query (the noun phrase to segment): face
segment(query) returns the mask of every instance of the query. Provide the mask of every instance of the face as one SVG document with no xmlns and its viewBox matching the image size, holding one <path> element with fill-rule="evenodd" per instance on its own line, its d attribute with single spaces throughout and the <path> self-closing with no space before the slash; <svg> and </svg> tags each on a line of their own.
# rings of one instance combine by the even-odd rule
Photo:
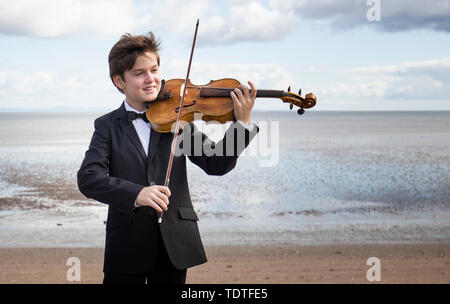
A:
<svg viewBox="0 0 450 304">
<path fill-rule="evenodd" d="M 139 56 L 138 56 L 134 65 L 131 70 L 125 71 L 123 80 L 118 74 L 113 77 L 115 83 L 124 93 L 129 104 L 139 110 L 143 110 L 145 107 L 145 102 L 152 101 L 156 99 L 161 88 L 161 79 L 156 54 L 150 52 L 146 52 Z"/>
</svg>

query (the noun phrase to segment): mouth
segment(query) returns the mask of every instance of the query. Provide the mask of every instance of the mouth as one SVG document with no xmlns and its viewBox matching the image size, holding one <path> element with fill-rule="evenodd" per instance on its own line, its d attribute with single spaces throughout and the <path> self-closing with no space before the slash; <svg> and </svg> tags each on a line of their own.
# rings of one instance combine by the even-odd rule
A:
<svg viewBox="0 0 450 304">
<path fill-rule="evenodd" d="M 147 87 L 143 88 L 143 91 L 147 93 L 151 93 L 155 92 L 157 87 L 155 86 L 149 86 L 151 87 Z"/>
</svg>

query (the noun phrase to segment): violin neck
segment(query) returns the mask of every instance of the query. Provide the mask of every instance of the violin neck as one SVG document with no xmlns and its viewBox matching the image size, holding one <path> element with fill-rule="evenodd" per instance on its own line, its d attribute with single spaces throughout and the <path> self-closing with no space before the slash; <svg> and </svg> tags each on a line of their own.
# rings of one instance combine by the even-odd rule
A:
<svg viewBox="0 0 450 304">
<path fill-rule="evenodd" d="M 234 90 L 234 88 L 220 88 L 208 87 L 204 87 L 200 89 L 200 97 L 230 97 L 230 92 Z M 285 96 L 285 92 L 281 90 L 259 90 L 258 88 L 256 97 L 259 98 L 281 98 Z"/>
</svg>

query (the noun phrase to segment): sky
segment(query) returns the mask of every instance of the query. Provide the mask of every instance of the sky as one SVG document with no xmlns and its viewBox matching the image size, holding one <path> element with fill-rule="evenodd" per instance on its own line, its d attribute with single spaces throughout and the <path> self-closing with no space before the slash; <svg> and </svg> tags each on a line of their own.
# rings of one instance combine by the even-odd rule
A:
<svg viewBox="0 0 450 304">
<path fill-rule="evenodd" d="M 0 111 L 61 111 L 109 111 L 118 107 L 125 97 L 111 84 L 107 59 L 110 49 L 123 33 L 139 35 L 152 30 L 161 41 L 161 74 L 164 79 L 185 78 L 196 19 L 200 20 L 199 29 L 190 78 L 194 84 L 205 84 L 211 80 L 229 77 L 235 78 L 244 83 L 251 79 L 259 89 L 286 90 L 289 85 L 295 93 L 301 88 L 303 93 L 313 92 L 319 101 L 313 110 L 352 111 L 407 111 L 450 110 L 450 0 L 217 0 L 107 0 L 0 0 Z M 276 99 L 258 99 L 254 110 L 285 111 L 289 106 Z"/>
</svg>

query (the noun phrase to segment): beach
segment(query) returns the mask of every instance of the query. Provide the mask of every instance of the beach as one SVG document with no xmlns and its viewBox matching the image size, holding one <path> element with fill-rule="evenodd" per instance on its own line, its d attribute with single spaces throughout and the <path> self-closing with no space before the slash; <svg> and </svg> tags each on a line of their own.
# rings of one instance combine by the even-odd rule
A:
<svg viewBox="0 0 450 304">
<path fill-rule="evenodd" d="M 303 246 L 288 245 L 268 246 L 263 245 L 215 246 L 206 247 L 208 262 L 189 269 L 186 283 L 191 284 L 315 284 L 385 284 L 450 283 L 450 243 L 442 244 L 413 244 L 343 245 Z M 101 284 L 103 277 L 102 269 L 103 257 L 103 248 L 0 248 L 0 284 L 7 284 Z M 65 264 L 70 257 L 77 257 L 80 261 L 80 281 L 69 282 L 65 275 L 70 267 Z M 367 272 L 371 266 L 366 265 L 369 257 L 377 257 L 380 261 L 380 281 L 367 281 Z"/>
<path fill-rule="evenodd" d="M 200 219 L 198 223 L 209 262 L 188 270 L 187 283 L 446 283 L 450 283 L 450 180 L 450 112 L 417 113 L 413 112 L 309 112 L 299 119 L 295 113 L 270 113 L 258 112 L 252 117 L 260 128 L 260 133 L 241 157 L 233 170 L 224 176 L 208 176 L 191 162 L 187 164 L 190 191 L 194 208 Z M 79 283 L 66 281 L 67 259 L 77 257 L 81 264 L 81 283 L 101 283 L 106 220 L 108 206 L 86 198 L 77 190 L 76 175 L 92 135 L 94 120 L 99 113 L 43 113 L 37 116 L 32 113 L 0 113 L 0 283 Z M 379 258 L 381 281 L 368 281 L 367 273 L 371 266 L 366 263 L 370 257 Z"/>
</svg>

